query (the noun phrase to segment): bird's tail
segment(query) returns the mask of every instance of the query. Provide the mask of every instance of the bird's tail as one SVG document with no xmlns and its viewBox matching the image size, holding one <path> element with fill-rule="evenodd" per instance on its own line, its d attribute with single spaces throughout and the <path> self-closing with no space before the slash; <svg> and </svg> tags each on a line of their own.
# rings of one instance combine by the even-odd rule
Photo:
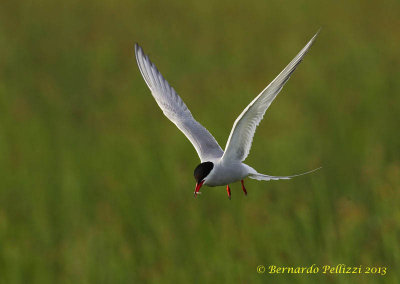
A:
<svg viewBox="0 0 400 284">
<path fill-rule="evenodd" d="M 322 168 L 323 167 L 319 167 L 319 168 L 303 173 L 289 176 L 274 176 L 266 175 L 258 173 L 254 173 L 249 175 L 248 177 L 252 179 L 268 181 L 271 180 L 290 179 L 294 177 L 295 177 L 311 173 L 318 170 Z"/>
</svg>

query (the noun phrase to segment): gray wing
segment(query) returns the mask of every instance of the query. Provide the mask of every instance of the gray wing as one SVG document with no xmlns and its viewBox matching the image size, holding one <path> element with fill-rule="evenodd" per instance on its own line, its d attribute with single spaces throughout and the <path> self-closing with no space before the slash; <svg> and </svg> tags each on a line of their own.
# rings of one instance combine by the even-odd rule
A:
<svg viewBox="0 0 400 284">
<path fill-rule="evenodd" d="M 192 143 L 200 158 L 201 162 L 203 162 L 222 157 L 223 151 L 213 136 L 209 133 L 210 132 L 194 119 L 190 111 L 179 96 L 163 77 L 154 64 L 149 60 L 148 56 L 144 53 L 142 48 L 137 44 L 135 44 L 135 53 L 138 66 L 141 73 L 154 98 L 166 117 L 176 125 Z"/>
<path fill-rule="evenodd" d="M 254 135 L 257 127 L 261 121 L 267 109 L 283 87 L 310 48 L 319 32 L 318 31 L 307 44 L 285 68 L 254 100 L 248 105 L 235 121 L 226 145 L 225 152 L 222 159 L 232 161 L 244 161 L 247 157 L 250 151 Z"/>
</svg>

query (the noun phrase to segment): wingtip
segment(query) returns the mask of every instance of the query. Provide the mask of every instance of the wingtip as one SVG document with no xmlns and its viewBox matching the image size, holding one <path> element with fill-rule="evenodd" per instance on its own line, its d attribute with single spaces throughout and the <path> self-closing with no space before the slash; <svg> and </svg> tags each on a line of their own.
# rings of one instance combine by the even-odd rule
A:
<svg viewBox="0 0 400 284">
<path fill-rule="evenodd" d="M 306 46 L 307 47 L 309 48 L 314 42 L 316 38 L 319 34 L 322 28 L 321 26 L 317 31 L 312 38 L 311 38 Z"/>
<path fill-rule="evenodd" d="M 316 40 L 314 39 L 318 36 L 322 29 L 322 27 L 320 27 L 314 35 L 312 39 L 312 40 Z"/>
<path fill-rule="evenodd" d="M 144 52 L 142 47 L 136 42 L 134 46 L 135 48 L 135 55 L 138 61 L 141 57 L 147 58 L 146 54 Z"/>
</svg>

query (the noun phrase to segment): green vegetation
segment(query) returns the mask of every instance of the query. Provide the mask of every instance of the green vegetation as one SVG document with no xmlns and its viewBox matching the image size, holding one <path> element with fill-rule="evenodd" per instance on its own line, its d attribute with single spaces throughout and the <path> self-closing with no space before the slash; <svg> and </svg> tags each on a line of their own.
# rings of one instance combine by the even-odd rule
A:
<svg viewBox="0 0 400 284">
<path fill-rule="evenodd" d="M 377 282 L 400 283 L 400 109 L 399 50 L 400 2 L 304 1 L 157 1 L 25 1 L 3 0 L 0 6 L 0 283 L 246 283 L 261 282 L 286 283 L 289 279 L 302 283 L 372 283 Z M 251 153 L 246 162 L 261 172 L 273 175 L 289 175 L 323 166 L 319 172 L 287 181 L 269 182 L 245 181 L 249 194 L 246 198 L 237 183 L 232 185 L 232 201 L 228 200 L 224 188 L 204 188 L 201 196 L 195 201 L 193 171 L 199 161 L 190 143 L 161 113 L 139 73 L 134 57 L 134 42 L 139 42 L 192 111 L 224 147 L 233 122 L 242 110 L 282 69 L 306 43 L 320 26 L 322 30 L 310 52 L 268 111 L 256 133 Z M 279 275 L 257 274 L 256 267 L 261 264 L 283 266 L 337 265 L 342 263 L 351 266 L 386 266 L 387 275 Z"/>
</svg>

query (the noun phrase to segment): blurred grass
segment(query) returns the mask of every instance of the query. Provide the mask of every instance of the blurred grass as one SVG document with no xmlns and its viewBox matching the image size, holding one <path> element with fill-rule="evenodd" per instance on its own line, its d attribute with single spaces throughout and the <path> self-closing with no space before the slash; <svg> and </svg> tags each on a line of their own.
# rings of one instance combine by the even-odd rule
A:
<svg viewBox="0 0 400 284">
<path fill-rule="evenodd" d="M 398 1 L 373 2 L 265 1 L 195 1 L 183 4 L 179 1 L 30 1 L 3 0 L 0 9 L 0 283 L 119 283 L 264 282 L 285 283 L 289 280 L 305 283 L 326 281 L 332 283 L 399 282 L 400 200 L 400 118 L 399 47 L 400 5 Z M 199 162 L 194 150 L 186 139 L 161 113 L 140 76 L 133 55 L 133 43 L 139 42 L 193 112 L 194 116 L 210 130 L 223 147 L 236 116 L 281 70 L 304 45 L 321 25 L 322 31 L 311 51 L 269 110 L 258 130 L 247 163 L 263 173 L 285 175 L 324 166 L 318 173 L 288 181 L 274 182 L 247 181 L 248 197 L 243 197 L 239 185 L 232 185 L 233 200 L 228 202 L 224 188 L 205 188 L 200 200 L 194 200 L 192 171 Z M 362 275 L 272 276 L 256 274 L 257 265 L 307 266 L 313 264 L 324 265 L 387 266 L 389 272 L 384 276 Z"/>
</svg>

